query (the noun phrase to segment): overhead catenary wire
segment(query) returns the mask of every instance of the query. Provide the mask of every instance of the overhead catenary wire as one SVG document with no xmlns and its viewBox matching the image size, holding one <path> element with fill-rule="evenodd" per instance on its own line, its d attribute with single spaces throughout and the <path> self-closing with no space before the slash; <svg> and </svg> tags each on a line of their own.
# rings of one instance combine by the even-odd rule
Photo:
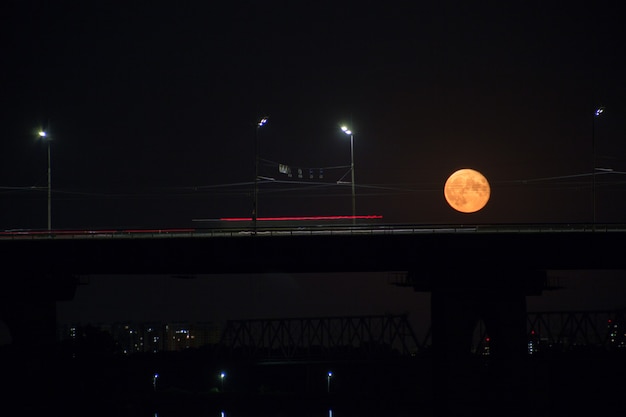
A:
<svg viewBox="0 0 626 417">
<path fill-rule="evenodd" d="M 156 187 L 138 187 L 134 185 L 132 189 L 112 192 L 88 190 L 57 188 L 52 191 L 54 195 L 69 198 L 111 198 L 126 199 L 176 197 L 195 197 L 202 194 L 223 195 L 241 195 L 250 193 L 251 181 L 223 183 Z M 332 179 L 325 181 L 302 179 L 283 179 L 271 177 L 264 177 L 258 184 L 262 186 L 273 186 L 274 188 L 264 187 L 258 191 L 263 194 L 311 191 L 318 191 L 326 189 L 345 189 L 350 183 Z M 490 182 L 491 187 L 495 189 L 511 187 L 539 186 L 543 188 L 566 189 L 577 187 L 589 187 L 589 181 L 571 181 L 591 177 L 594 173 L 579 173 L 566 175 L 508 180 L 502 180 Z M 443 185 L 435 182 L 425 182 L 417 183 L 405 182 L 403 183 L 362 183 L 354 185 L 362 192 L 359 194 L 370 196 L 399 195 L 426 192 L 439 191 Z M 46 192 L 46 187 L 36 186 L 0 186 L 0 195 L 22 193 L 37 193 Z M 599 170 L 594 174 L 600 176 L 620 176 L 625 175 L 626 171 L 619 171 Z M 603 186 L 622 185 L 626 183 L 626 179 L 619 179 Z M 321 168 L 330 170 L 335 169 L 344 169 L 348 166 L 333 166 Z"/>
</svg>

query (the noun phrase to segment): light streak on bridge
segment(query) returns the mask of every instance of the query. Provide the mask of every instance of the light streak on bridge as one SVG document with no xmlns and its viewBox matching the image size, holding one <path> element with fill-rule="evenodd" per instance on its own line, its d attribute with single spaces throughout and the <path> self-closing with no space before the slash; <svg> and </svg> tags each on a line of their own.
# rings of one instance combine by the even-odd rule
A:
<svg viewBox="0 0 626 417">
<path fill-rule="evenodd" d="M 493 233 L 497 234 L 512 233 L 522 234 L 533 233 L 551 234 L 558 233 L 599 233 L 626 232 L 626 224 L 593 225 L 589 224 L 518 224 L 452 225 L 390 224 L 376 224 L 368 223 L 353 225 L 324 223 L 325 218 L 319 216 L 314 218 L 285 217 L 267 218 L 268 223 L 274 224 L 258 227 L 256 231 L 245 224 L 248 218 L 230 218 L 216 219 L 212 227 L 189 228 L 143 228 L 101 229 L 59 229 L 55 230 L 31 229 L 12 229 L 0 231 L 0 240 L 27 239 L 91 239 L 95 238 L 112 239 L 201 237 L 229 237 L 254 235 L 263 236 L 318 235 L 337 235 L 386 234 L 392 235 L 411 234 L 430 234 Z M 360 216 L 372 220 L 380 217 L 374 216 Z M 316 218 L 318 223 L 308 221 Z M 340 216 L 331 216 L 333 221 Z M 276 224 L 287 221 L 284 225 Z"/>
</svg>

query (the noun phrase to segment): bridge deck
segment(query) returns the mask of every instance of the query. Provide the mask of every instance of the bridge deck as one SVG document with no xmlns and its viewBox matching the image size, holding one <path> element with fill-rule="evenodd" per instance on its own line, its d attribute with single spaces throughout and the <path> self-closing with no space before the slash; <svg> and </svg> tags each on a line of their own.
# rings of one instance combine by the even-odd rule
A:
<svg viewBox="0 0 626 417">
<path fill-rule="evenodd" d="M 456 269 L 466 271 L 485 269 L 626 269 L 626 257 L 622 255 L 626 244 L 626 226 L 552 225 L 426 226 L 399 225 L 374 227 L 358 225 L 341 227 L 273 228 L 252 230 L 248 229 L 191 229 L 28 232 L 24 231 L 4 232 L 0 238 L 0 252 L 4 265 L 16 266 L 19 271 L 26 273 L 118 274 L 199 274 L 222 273 L 400 271 L 416 269 Z"/>
<path fill-rule="evenodd" d="M 0 240 L 57 239 L 100 239 L 176 237 L 243 237 L 252 235 L 265 236 L 322 235 L 401 234 L 427 234 L 434 233 L 438 234 L 477 233 L 583 233 L 599 232 L 620 233 L 626 232 L 626 224 L 603 224 L 599 225 L 581 224 L 518 224 L 474 225 L 427 225 L 399 224 L 375 225 L 367 224 L 347 225 L 314 225 L 260 227 L 254 228 L 249 225 L 245 227 L 174 228 L 162 229 L 124 229 L 44 230 L 18 229 L 0 231 Z"/>
</svg>

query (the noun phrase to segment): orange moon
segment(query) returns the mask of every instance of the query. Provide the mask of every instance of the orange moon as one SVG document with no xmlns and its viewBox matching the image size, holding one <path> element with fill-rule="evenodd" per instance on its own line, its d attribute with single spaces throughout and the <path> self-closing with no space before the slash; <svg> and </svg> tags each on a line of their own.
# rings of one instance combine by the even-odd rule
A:
<svg viewBox="0 0 626 417">
<path fill-rule="evenodd" d="M 482 209 L 487 203 L 490 197 L 490 186 L 486 178 L 478 171 L 471 169 L 460 169 L 453 173 L 447 180 L 444 186 L 444 195 L 446 200 L 451 207 L 459 212 L 468 213 L 476 212 Z"/>
</svg>

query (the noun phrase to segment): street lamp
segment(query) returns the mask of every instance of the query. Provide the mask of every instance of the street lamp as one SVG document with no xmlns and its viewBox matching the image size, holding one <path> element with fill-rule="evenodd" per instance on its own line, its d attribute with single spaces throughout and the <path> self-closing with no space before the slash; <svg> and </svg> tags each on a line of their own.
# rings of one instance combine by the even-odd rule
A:
<svg viewBox="0 0 626 417">
<path fill-rule="evenodd" d="M 154 391 L 158 390 L 157 389 L 157 379 L 159 378 L 159 374 L 158 373 L 154 373 L 153 375 L 152 382 Z"/>
<path fill-rule="evenodd" d="M 601 106 L 597 108 L 594 112 L 592 126 L 592 147 L 593 159 L 592 182 L 592 189 L 593 211 L 593 229 L 595 232 L 596 222 L 596 194 L 595 190 L 596 186 L 596 169 L 597 171 L 596 162 L 596 119 L 604 112 L 605 108 Z"/>
<path fill-rule="evenodd" d="M 259 129 L 267 123 L 269 117 L 263 117 L 257 121 L 255 129 L 255 143 L 254 147 L 255 159 L 254 187 L 253 198 L 253 206 L 252 213 L 253 229 L 255 235 L 256 233 L 257 226 L 258 208 L 258 186 L 259 166 L 258 145 L 258 141 Z"/>
<path fill-rule="evenodd" d="M 333 375 L 331 371 L 329 371 L 327 375 L 327 390 L 330 394 L 330 383 L 332 375 Z"/>
<path fill-rule="evenodd" d="M 47 196 L 47 223 L 48 231 L 51 231 L 51 150 L 50 143 L 51 141 L 49 137 L 46 132 L 42 130 L 38 132 L 39 136 L 42 140 L 46 140 L 47 144 L 47 189 L 48 187 Z"/>
<path fill-rule="evenodd" d="M 224 379 L 226 375 L 224 372 L 221 372 L 220 376 L 221 382 L 221 387 L 223 393 L 224 390 Z"/>
<path fill-rule="evenodd" d="M 352 131 L 346 126 L 342 126 L 341 129 L 343 132 L 350 136 L 351 154 L 351 163 L 350 167 L 351 173 L 352 198 L 352 212 L 353 224 L 355 221 L 355 217 L 356 213 L 355 206 L 355 181 L 354 158 L 354 146 L 353 144 L 354 140 L 354 136 Z"/>
</svg>

